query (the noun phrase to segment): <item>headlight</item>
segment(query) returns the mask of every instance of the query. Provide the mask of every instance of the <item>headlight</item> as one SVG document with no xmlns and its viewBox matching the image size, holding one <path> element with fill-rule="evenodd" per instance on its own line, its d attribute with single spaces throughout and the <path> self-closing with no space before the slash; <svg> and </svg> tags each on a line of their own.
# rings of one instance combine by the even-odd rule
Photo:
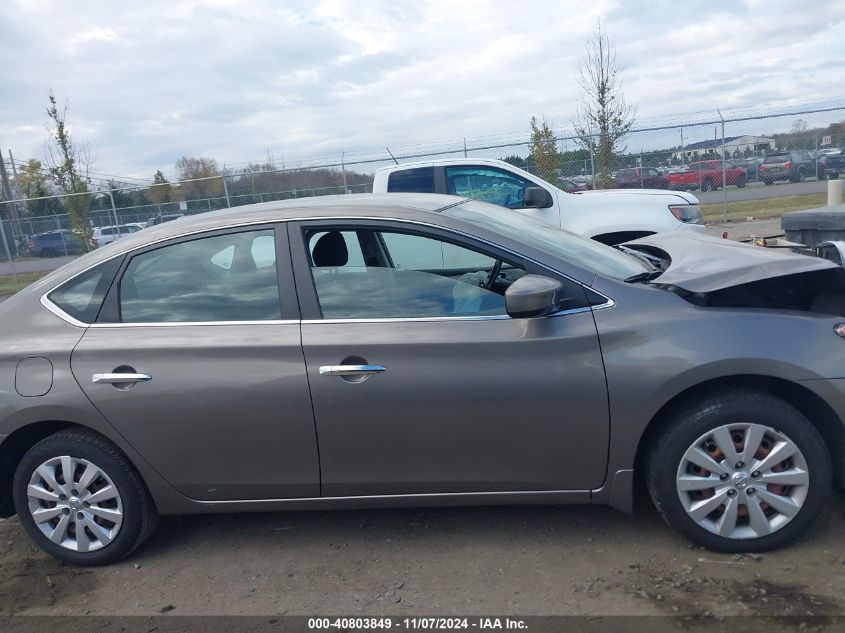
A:
<svg viewBox="0 0 845 633">
<path fill-rule="evenodd" d="M 843 338 L 845 338 L 845 323 L 841 323 L 836 325 L 835 325 L 833 329 L 836 334 Z"/>
<path fill-rule="evenodd" d="M 699 204 L 688 204 L 684 205 L 670 205 L 669 210 L 677 220 L 686 223 L 695 224 L 699 224 L 703 223 L 703 215 L 702 215 Z"/>
</svg>

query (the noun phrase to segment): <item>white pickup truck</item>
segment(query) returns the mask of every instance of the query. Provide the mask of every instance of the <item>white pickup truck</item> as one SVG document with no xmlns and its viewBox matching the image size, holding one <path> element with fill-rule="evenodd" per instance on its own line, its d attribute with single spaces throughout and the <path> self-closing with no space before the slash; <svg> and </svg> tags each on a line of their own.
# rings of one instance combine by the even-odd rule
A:
<svg viewBox="0 0 845 633">
<path fill-rule="evenodd" d="M 396 165 L 380 169 L 375 173 L 373 193 L 396 192 L 444 193 L 485 201 L 527 214 L 547 223 L 607 244 L 617 244 L 656 233 L 678 230 L 689 230 L 704 233 L 704 222 L 697 197 L 687 192 L 662 190 L 617 189 L 568 193 L 532 174 L 499 160 L 468 158 L 464 159 L 444 159 Z"/>
</svg>

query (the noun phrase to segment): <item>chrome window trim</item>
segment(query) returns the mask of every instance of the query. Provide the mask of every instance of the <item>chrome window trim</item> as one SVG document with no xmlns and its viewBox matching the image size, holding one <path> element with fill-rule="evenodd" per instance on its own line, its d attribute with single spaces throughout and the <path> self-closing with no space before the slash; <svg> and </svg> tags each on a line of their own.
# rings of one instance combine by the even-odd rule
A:
<svg viewBox="0 0 845 633">
<path fill-rule="evenodd" d="M 352 216 L 312 216 L 271 219 L 254 220 L 192 230 L 147 242 L 132 249 L 121 251 L 96 262 L 57 284 L 42 294 L 40 304 L 56 316 L 76 327 L 157 327 L 164 326 L 274 324 L 283 324 L 299 322 L 294 320 L 260 321 L 167 322 L 147 323 L 89 323 L 81 322 L 65 312 L 49 299 L 49 295 L 60 287 L 92 269 L 116 258 L 131 255 L 134 251 L 147 248 L 160 243 L 200 234 L 238 228 L 287 222 L 301 222 L 331 220 L 379 221 L 405 223 L 448 231 L 470 239 L 504 251 L 563 277 L 601 296 L 608 301 L 602 304 L 560 312 L 549 316 L 555 316 L 590 310 L 613 308 L 616 304 L 613 299 L 562 272 L 531 258 L 514 252 L 509 249 L 465 232 L 422 221 L 399 218 L 350 215 Z M 511 318 L 506 315 L 487 316 L 372 319 L 333 319 L 305 320 L 301 323 L 332 322 L 377 322 L 468 319 L 483 320 L 498 318 Z"/>
<path fill-rule="evenodd" d="M 181 321 L 167 322 L 144 322 L 122 323 L 96 323 L 88 325 L 88 327 L 101 329 L 116 328 L 124 328 L 131 327 L 135 328 L 146 327 L 171 327 L 194 326 L 220 326 L 224 325 L 228 326 L 259 325 L 282 325 L 299 324 L 300 320 L 292 319 L 290 320 L 267 320 L 245 321 L 205 321 L 185 322 Z"/>
</svg>

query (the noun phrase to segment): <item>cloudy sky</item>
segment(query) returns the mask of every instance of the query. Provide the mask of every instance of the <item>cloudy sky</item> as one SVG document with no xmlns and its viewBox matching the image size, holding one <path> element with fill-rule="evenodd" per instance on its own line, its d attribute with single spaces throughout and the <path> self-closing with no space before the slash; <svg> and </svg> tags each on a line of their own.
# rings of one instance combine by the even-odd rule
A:
<svg viewBox="0 0 845 633">
<path fill-rule="evenodd" d="M 544 115 L 560 128 L 569 127 L 580 94 L 574 78 L 584 43 L 599 18 L 616 40 L 619 61 L 625 66 L 625 91 L 643 124 L 676 119 L 679 114 L 736 108 L 767 108 L 836 101 L 845 104 L 845 2 L 839 0 L 654 1 L 640 0 L 454 0 L 154 1 L 90 1 L 3 0 L 0 7 L 0 149 L 14 151 L 16 160 L 42 156 L 47 120 L 44 111 L 49 90 L 70 103 L 69 117 L 75 138 L 91 144 L 98 172 L 148 178 L 158 167 L 172 177 L 174 163 L 181 155 L 208 155 L 231 167 L 273 155 L 277 162 L 344 151 L 350 155 L 381 147 L 526 133 L 531 114 Z"/>
</svg>

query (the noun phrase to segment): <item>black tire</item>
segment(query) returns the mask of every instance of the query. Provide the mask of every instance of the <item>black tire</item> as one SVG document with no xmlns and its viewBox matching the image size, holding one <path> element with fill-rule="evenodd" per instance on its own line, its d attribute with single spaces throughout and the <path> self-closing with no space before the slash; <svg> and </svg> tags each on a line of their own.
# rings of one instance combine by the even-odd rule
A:
<svg viewBox="0 0 845 633">
<path fill-rule="evenodd" d="M 736 186 L 739 188 L 745 188 L 747 183 L 747 181 L 746 177 L 740 177 L 737 182 Z"/>
<path fill-rule="evenodd" d="M 775 182 L 771 179 L 764 179 L 764 184 L 767 186 L 772 186 L 774 183 Z"/>
<path fill-rule="evenodd" d="M 13 497 L 16 511 L 20 521 L 30 538 L 47 553 L 64 562 L 81 566 L 94 566 L 111 564 L 125 557 L 144 542 L 157 525 L 158 515 L 153 502 L 139 475 L 122 453 L 105 438 L 88 430 L 69 428 L 48 437 L 34 445 L 22 458 L 15 472 L 13 484 Z M 99 549 L 89 552 L 78 552 L 61 546 L 51 541 L 38 527 L 29 510 L 27 490 L 32 475 L 39 466 L 49 460 L 64 455 L 87 460 L 96 465 L 107 474 L 119 491 L 123 508 L 123 521 L 113 541 Z"/>
<path fill-rule="evenodd" d="M 805 416 L 785 402 L 766 393 L 750 390 L 732 390 L 696 400 L 677 410 L 668 418 L 647 457 L 646 473 L 649 492 L 656 507 L 667 523 L 691 541 L 713 551 L 734 553 L 767 551 L 781 547 L 805 534 L 823 511 L 832 487 L 832 469 L 829 451 L 818 431 Z M 777 430 L 797 445 L 807 462 L 809 477 L 808 493 L 802 507 L 790 521 L 775 531 L 763 537 L 734 539 L 718 535 L 701 526 L 687 514 L 677 490 L 676 476 L 684 454 L 702 435 L 723 425 L 738 422 L 760 424 Z"/>
<path fill-rule="evenodd" d="M 708 192 L 713 191 L 714 187 L 712 180 L 708 179 L 705 179 L 701 185 L 701 191 L 704 192 Z"/>
<path fill-rule="evenodd" d="M 59 255 L 58 254 L 54 249 L 50 248 L 46 248 L 41 251 L 41 257 L 52 258 L 56 257 Z"/>
</svg>

